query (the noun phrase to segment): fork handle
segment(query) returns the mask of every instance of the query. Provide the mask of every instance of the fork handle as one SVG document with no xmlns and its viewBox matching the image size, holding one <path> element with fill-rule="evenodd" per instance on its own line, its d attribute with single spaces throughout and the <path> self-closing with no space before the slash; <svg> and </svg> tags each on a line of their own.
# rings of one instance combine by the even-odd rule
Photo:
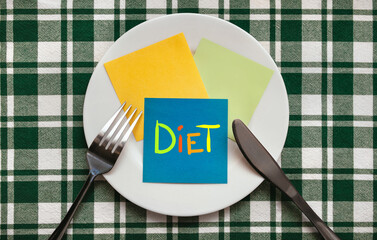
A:
<svg viewBox="0 0 377 240">
<path fill-rule="evenodd" d="M 90 172 L 85 183 L 79 193 L 69 210 L 64 218 L 49 238 L 49 240 L 61 240 L 64 235 L 74 215 L 83 199 L 94 180 L 94 179 L 99 175 L 94 173 Z"/>
</svg>

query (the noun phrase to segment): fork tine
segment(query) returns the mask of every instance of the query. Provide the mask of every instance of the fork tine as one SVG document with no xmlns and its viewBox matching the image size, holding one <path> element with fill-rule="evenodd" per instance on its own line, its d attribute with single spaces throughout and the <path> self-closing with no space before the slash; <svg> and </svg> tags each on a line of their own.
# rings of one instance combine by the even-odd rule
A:
<svg viewBox="0 0 377 240">
<path fill-rule="evenodd" d="M 111 117 L 102 128 L 91 144 L 89 148 L 96 147 L 94 146 L 99 146 L 99 143 L 102 142 L 104 136 L 108 134 L 110 128 L 111 129 L 114 125 L 117 120 L 118 120 L 122 113 L 122 110 L 126 103 L 126 100 L 120 107 Z"/>
<path fill-rule="evenodd" d="M 120 152 L 121 152 L 125 144 L 133 130 L 136 124 L 141 116 L 143 112 L 142 110 L 135 119 L 132 124 L 128 129 L 127 132 L 124 133 L 124 130 L 121 136 L 124 135 L 121 139 L 117 141 L 115 145 L 111 151 L 111 153 L 113 153 L 118 149 L 116 148 L 120 148 L 119 151 Z"/>
<path fill-rule="evenodd" d="M 100 147 L 103 143 L 106 147 L 109 141 L 110 142 L 112 137 L 114 134 L 114 133 L 119 127 L 121 123 L 125 117 L 127 113 L 130 109 L 132 105 L 130 105 L 123 113 L 119 115 L 121 117 L 116 118 L 111 126 L 106 132 L 103 137 L 100 143 L 99 142 Z"/>
<path fill-rule="evenodd" d="M 116 130 L 116 131 L 111 138 L 111 139 L 107 144 L 105 148 L 111 150 L 122 134 L 122 133 L 127 126 L 127 125 L 130 121 L 133 116 L 137 110 L 137 108 L 134 109 L 134 110 L 124 123 L 121 124 Z"/>
<path fill-rule="evenodd" d="M 121 106 L 113 115 L 106 123 L 103 127 L 100 132 L 103 133 L 107 132 L 107 131 L 110 127 L 115 119 L 116 118 L 117 118 L 123 108 L 126 103 L 126 100 Z"/>
</svg>

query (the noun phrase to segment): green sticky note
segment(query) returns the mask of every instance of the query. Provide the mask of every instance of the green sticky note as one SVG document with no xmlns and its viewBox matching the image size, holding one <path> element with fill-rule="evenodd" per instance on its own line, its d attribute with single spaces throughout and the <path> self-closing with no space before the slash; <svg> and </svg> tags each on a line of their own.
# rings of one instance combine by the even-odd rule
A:
<svg viewBox="0 0 377 240">
<path fill-rule="evenodd" d="M 235 119 L 240 119 L 247 124 L 250 120 L 274 72 L 274 71 L 260 64 L 219 45 L 206 39 L 202 39 L 199 44 L 194 56 L 195 61 L 208 94 L 210 98 L 222 99 L 220 98 L 228 99 L 228 137 L 234 140 L 232 129 L 232 121 Z"/>
</svg>

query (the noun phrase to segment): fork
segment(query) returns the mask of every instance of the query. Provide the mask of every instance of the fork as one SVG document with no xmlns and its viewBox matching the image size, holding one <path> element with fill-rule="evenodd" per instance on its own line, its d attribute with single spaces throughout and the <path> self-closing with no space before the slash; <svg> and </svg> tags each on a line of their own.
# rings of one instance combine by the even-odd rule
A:
<svg viewBox="0 0 377 240">
<path fill-rule="evenodd" d="M 143 111 L 139 113 L 131 125 L 126 132 L 126 127 L 137 110 L 136 108 L 127 119 L 125 116 L 132 106 L 131 104 L 124 112 L 122 110 L 126 103 L 125 101 L 104 126 L 91 144 L 86 154 L 86 158 L 90 169 L 89 174 L 85 183 L 66 215 L 59 225 L 52 234 L 48 240 L 54 240 L 61 239 L 65 233 L 79 205 L 82 201 L 92 183 L 97 176 L 108 172 L 112 169 L 132 131 L 139 119 Z"/>
</svg>

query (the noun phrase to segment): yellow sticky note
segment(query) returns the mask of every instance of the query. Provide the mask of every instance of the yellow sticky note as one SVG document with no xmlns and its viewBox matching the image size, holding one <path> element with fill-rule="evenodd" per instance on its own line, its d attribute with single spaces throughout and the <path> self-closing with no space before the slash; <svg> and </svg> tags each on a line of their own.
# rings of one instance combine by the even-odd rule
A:
<svg viewBox="0 0 377 240">
<path fill-rule="evenodd" d="M 208 98 L 207 93 L 183 33 L 174 36 L 106 63 L 104 65 L 120 102 L 127 101 L 127 105 L 132 104 L 133 107 L 137 107 L 138 111 L 144 110 L 144 98 Z M 137 141 L 143 140 L 144 118 L 143 114 L 133 132 Z"/>
</svg>

